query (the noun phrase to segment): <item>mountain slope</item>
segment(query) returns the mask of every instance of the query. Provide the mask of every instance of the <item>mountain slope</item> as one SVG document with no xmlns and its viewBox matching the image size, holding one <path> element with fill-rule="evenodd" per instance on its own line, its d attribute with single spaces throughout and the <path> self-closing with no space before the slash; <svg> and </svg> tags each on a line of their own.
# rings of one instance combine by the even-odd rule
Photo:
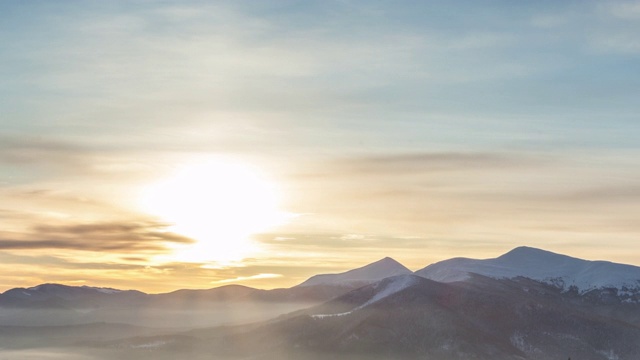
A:
<svg viewBox="0 0 640 360">
<path fill-rule="evenodd" d="M 575 290 L 582 294 L 598 289 L 609 288 L 617 289 L 620 295 L 630 301 L 640 300 L 640 267 L 613 263 L 605 261 L 589 261 L 528 247 L 519 247 L 497 258 L 482 260 L 463 258 L 455 258 L 435 263 L 415 272 L 415 274 L 432 280 L 444 282 L 452 282 L 467 279 L 470 273 L 475 273 L 494 278 L 513 278 L 521 276 L 551 284 L 565 290 Z"/>
<path fill-rule="evenodd" d="M 337 285 L 354 286 L 363 285 L 389 277 L 398 275 L 409 274 L 413 272 L 395 260 L 389 257 L 385 258 L 359 268 L 336 274 L 327 274 L 315 275 L 297 286 L 302 287 L 320 285 Z"/>
<path fill-rule="evenodd" d="M 441 283 L 412 275 L 392 277 L 359 288 L 324 304 L 269 321 L 242 327 L 226 327 L 196 330 L 161 338 L 166 344 L 150 352 L 149 357 L 162 356 L 168 359 L 183 353 L 188 347 L 190 358 L 197 359 L 216 354 L 225 359 L 251 358 L 256 359 L 409 359 L 426 358 L 434 360 L 455 359 L 528 360 L 564 359 L 568 358 L 593 360 L 632 359 L 640 352 L 640 327 L 625 321 L 593 313 L 591 305 L 578 296 L 530 279 L 497 279 L 471 274 L 465 282 Z M 629 305 L 628 311 L 638 313 L 640 307 Z M 154 343 L 154 337 L 138 340 L 144 343 Z M 104 346 L 118 346 L 110 343 Z"/>
<path fill-rule="evenodd" d="M 162 294 L 146 294 L 138 291 L 53 284 L 43 284 L 28 288 L 15 288 L 0 294 L 0 326 L 53 326 L 102 322 L 112 322 L 155 327 L 178 327 L 183 328 L 213 326 L 220 324 L 252 322 L 266 319 L 328 301 L 353 289 L 343 285 L 321 285 L 268 290 L 257 289 L 238 285 L 228 285 L 216 288 L 199 290 L 184 289 Z"/>
<path fill-rule="evenodd" d="M 61 309 L 80 308 L 98 307 L 113 304 L 138 302 L 144 300 L 147 294 L 134 290 L 120 290 L 109 288 L 104 288 L 84 286 L 70 286 L 58 284 L 43 284 L 28 288 L 14 288 L 0 294 L 0 307 L 37 308 L 57 308 Z"/>
</svg>

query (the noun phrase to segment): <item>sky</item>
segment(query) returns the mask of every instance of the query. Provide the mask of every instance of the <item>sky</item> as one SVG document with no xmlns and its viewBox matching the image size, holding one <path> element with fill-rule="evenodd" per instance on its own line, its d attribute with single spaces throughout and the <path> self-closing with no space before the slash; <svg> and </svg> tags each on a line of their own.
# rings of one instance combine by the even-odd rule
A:
<svg viewBox="0 0 640 360">
<path fill-rule="evenodd" d="M 390 256 L 414 270 L 451 257 L 492 258 L 523 244 L 578 257 L 640 265 L 640 75 L 640 2 L 636 1 L 125 1 L 4 1 L 0 8 L 0 290 L 48 282 L 165 292 L 181 288 L 210 288 L 233 283 L 261 288 L 290 287 L 315 274 L 340 272 Z"/>
</svg>

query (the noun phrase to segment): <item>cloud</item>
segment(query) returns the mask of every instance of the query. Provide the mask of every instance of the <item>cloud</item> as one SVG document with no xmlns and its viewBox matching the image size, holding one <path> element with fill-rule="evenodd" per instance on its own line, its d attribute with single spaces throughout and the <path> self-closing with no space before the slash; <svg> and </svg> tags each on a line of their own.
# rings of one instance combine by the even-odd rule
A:
<svg viewBox="0 0 640 360">
<path fill-rule="evenodd" d="M 60 153 L 68 155 L 69 154 L 88 151 L 89 147 L 83 147 L 69 142 L 53 140 L 43 136 L 34 137 L 36 136 L 16 135 L 11 136 L 4 134 L 0 136 L 0 153 L 3 158 L 8 158 L 26 153 L 25 156 L 29 156 L 29 152 L 42 152 L 37 155 L 39 155 Z M 37 158 L 32 160 L 38 160 Z"/>
<path fill-rule="evenodd" d="M 255 236 L 256 240 L 268 245 L 277 252 L 288 250 L 293 252 L 300 251 L 311 251 L 318 250 L 322 251 L 339 249 L 341 251 L 351 250 L 358 251 L 363 249 L 376 251 L 380 250 L 399 249 L 410 249 L 420 248 L 428 239 L 421 237 L 390 237 L 373 235 L 359 234 L 323 233 L 312 233 L 308 234 L 300 233 L 277 233 L 275 234 L 260 234 Z"/>
<path fill-rule="evenodd" d="M 90 149 L 70 142 L 56 140 L 46 136 L 0 135 L 0 171 L 4 167 L 8 167 L 13 176 L 9 178 L 19 182 L 24 180 L 32 181 L 36 178 L 42 179 L 43 175 L 47 179 L 54 175 L 73 173 L 77 174 L 79 170 L 83 170 L 89 167 Z"/>
<path fill-rule="evenodd" d="M 608 6 L 608 11 L 614 16 L 621 19 L 625 19 L 629 20 L 640 19 L 640 2 L 636 1 L 618 1 L 606 3 L 606 6 Z"/>
<path fill-rule="evenodd" d="M 418 152 L 410 153 L 375 156 L 369 156 L 347 159 L 342 161 L 338 160 L 335 164 L 347 171 L 367 173 L 397 174 L 451 171 L 468 171 L 472 169 L 499 169 L 531 166 L 534 159 L 526 156 L 511 156 L 499 153 L 465 152 Z"/>
<path fill-rule="evenodd" d="M 601 34 L 594 37 L 593 42 L 596 49 L 605 52 L 614 52 L 624 54 L 635 54 L 640 52 L 640 41 L 635 35 L 635 33 L 626 33 L 611 34 Z"/>
<path fill-rule="evenodd" d="M 309 167 L 292 177 L 298 186 L 292 188 L 299 191 L 295 198 L 314 198 L 317 203 L 326 203 L 335 199 L 343 199 L 342 204 L 335 209 L 357 207 L 359 203 L 376 199 L 382 202 L 387 200 L 390 210 L 399 204 L 392 201 L 402 199 L 411 202 L 426 200 L 425 204 L 447 196 L 488 192 L 500 185 L 499 192 L 506 192 L 509 187 L 501 184 L 515 177 L 526 178 L 533 170 L 541 171 L 552 169 L 558 160 L 544 156 L 522 153 L 458 152 L 411 152 L 397 154 L 342 157 L 327 161 L 314 167 Z M 317 209 L 298 209 L 296 213 L 315 213 Z M 364 206 L 365 213 L 380 207 L 368 208 Z M 314 188 L 322 188 L 324 193 L 314 192 Z M 509 185 L 517 186 L 514 179 Z"/>
<path fill-rule="evenodd" d="M 349 2 L 279 3 L 157 3 L 107 5 L 96 2 L 37 7 L 16 3 L 0 15 L 7 30 L 0 34 L 7 46 L 1 51 L 3 130 L 0 139 L 0 193 L 1 247 L 30 253 L 86 251 L 103 252 L 132 263 L 190 240 L 167 231 L 165 224 L 147 221 L 133 210 L 136 189 L 172 171 L 174 165 L 198 155 L 231 153 L 295 173 L 282 179 L 287 211 L 302 213 L 281 235 L 294 234 L 296 239 L 264 240 L 266 244 L 293 255 L 278 260 L 291 262 L 297 254 L 319 266 L 326 258 L 346 256 L 337 249 L 398 251 L 446 240 L 463 244 L 538 235 L 556 238 L 547 229 L 575 230 L 615 227 L 615 218 L 628 225 L 637 211 L 636 189 L 619 178 L 637 180 L 637 170 L 622 173 L 614 169 L 624 156 L 628 169 L 637 169 L 637 154 L 623 154 L 611 161 L 591 162 L 583 149 L 627 146 L 636 150 L 635 93 L 634 63 L 624 56 L 638 53 L 638 2 L 567 4 L 558 2 L 505 7 L 472 4 L 464 13 L 452 6 L 423 2 L 401 7 L 388 3 L 352 6 Z M 214 273 L 180 264 L 170 268 L 148 268 L 149 273 L 194 272 L 205 283 L 226 277 L 237 278 L 285 271 L 253 268 L 247 273 Z M 578 149 L 571 160 L 561 159 L 569 148 Z"/>
<path fill-rule="evenodd" d="M 27 264 L 32 266 L 45 267 L 51 269 L 65 269 L 98 270 L 134 270 L 144 268 L 145 265 L 132 264 L 126 263 L 100 262 L 91 262 L 75 261 L 56 256 L 46 255 L 20 255 L 4 251 L 0 251 L 0 262 L 3 264 L 8 264 L 23 265 Z M 144 263 L 147 259 L 145 258 L 136 258 L 134 261 Z"/>
<path fill-rule="evenodd" d="M 0 233 L 0 250 L 19 249 L 25 250 L 48 249 L 61 249 L 81 251 L 125 253 L 130 253 L 150 251 L 163 252 L 167 250 L 167 244 L 192 244 L 194 240 L 181 235 L 166 231 L 167 224 L 148 222 L 130 222 L 128 223 L 103 223 L 60 225 L 35 225 L 27 232 L 17 234 L 19 239 L 15 238 L 16 233 Z"/>
<path fill-rule="evenodd" d="M 56 182 L 58 193 L 65 184 L 59 180 L 67 180 L 66 184 L 84 179 L 83 186 L 74 185 L 74 189 L 96 187 L 96 177 L 100 177 L 102 181 L 117 184 L 129 182 L 155 174 L 154 167 L 149 165 L 149 152 L 142 151 L 137 144 L 104 144 L 93 138 L 69 138 L 53 134 L 34 135 L 12 134 L 0 135 L 0 175 L 5 174 L 0 180 L 0 187 L 18 186 L 18 188 L 25 184 L 39 184 L 40 190 L 52 182 Z M 158 150 L 157 156 L 163 150 Z"/>
<path fill-rule="evenodd" d="M 284 229 L 279 240 L 267 239 L 268 245 L 283 249 L 288 246 L 302 253 L 326 253 L 327 249 L 370 248 L 402 250 L 414 246 L 418 248 L 435 240 L 447 240 L 464 245 L 468 239 L 485 242 L 494 239 L 536 238 L 545 239 L 561 236 L 574 238 L 606 233 L 611 228 L 621 229 L 616 235 L 617 239 L 627 238 L 635 230 L 628 225 L 638 209 L 637 171 L 613 158 L 592 158 L 588 154 L 576 155 L 535 152 L 504 151 L 500 152 L 414 152 L 397 154 L 344 157 L 307 169 L 293 178 L 292 196 L 298 200 L 290 211 L 303 214 Z M 364 240 L 340 238 L 337 234 L 370 234 Z M 551 233 L 551 229 L 574 229 L 572 234 Z M 287 241 L 289 236 L 296 240 Z"/>
<path fill-rule="evenodd" d="M 622 202 L 633 203 L 638 203 L 640 200 L 640 184 L 619 184 L 615 186 L 612 185 L 606 186 L 591 187 L 576 191 L 570 192 L 564 196 L 564 200 L 572 201 L 594 205 L 605 203 L 618 203 Z"/>
<path fill-rule="evenodd" d="M 594 15 L 593 26 L 591 23 L 587 33 L 592 46 L 598 53 L 603 53 L 621 56 L 630 56 L 640 52 L 640 42 L 637 38 L 637 34 L 640 29 L 639 22 L 636 20 L 640 19 L 640 2 L 636 1 L 611 1 L 598 4 Z"/>
</svg>

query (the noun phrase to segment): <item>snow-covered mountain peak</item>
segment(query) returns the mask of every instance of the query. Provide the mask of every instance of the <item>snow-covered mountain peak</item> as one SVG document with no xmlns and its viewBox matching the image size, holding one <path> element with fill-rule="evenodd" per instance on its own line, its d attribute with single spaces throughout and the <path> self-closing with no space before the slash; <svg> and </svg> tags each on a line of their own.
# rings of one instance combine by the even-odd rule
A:
<svg viewBox="0 0 640 360">
<path fill-rule="evenodd" d="M 531 259 L 533 258 L 538 259 L 543 259 L 554 260 L 560 258 L 568 258 L 568 256 L 563 255 L 554 253 L 549 251 L 531 247 L 525 246 L 521 246 L 515 248 L 508 252 L 496 258 L 505 261 L 521 261 Z"/>
<path fill-rule="evenodd" d="M 350 285 L 359 284 L 364 285 L 389 277 L 399 275 L 410 274 L 413 272 L 395 260 L 389 257 L 386 257 L 377 261 L 359 268 L 336 274 L 329 274 L 315 275 L 297 286 L 332 285 Z"/>
<path fill-rule="evenodd" d="M 385 275 L 389 273 L 396 275 L 407 273 L 411 273 L 411 271 L 403 265 L 397 261 L 389 257 L 384 258 L 355 270 L 359 270 L 364 273 L 365 272 L 371 275 L 377 275 L 375 274 Z"/>
<path fill-rule="evenodd" d="M 559 264 L 576 264 L 585 261 L 580 259 L 560 254 L 554 253 L 549 251 L 525 246 L 520 246 L 502 255 L 495 259 L 498 263 L 505 265 L 516 266 L 530 265 L 537 266 L 548 264 L 556 265 Z"/>
<path fill-rule="evenodd" d="M 484 260 L 461 258 L 454 258 L 430 265 L 423 269 L 416 271 L 416 274 L 436 281 L 449 282 L 465 280 L 470 272 L 494 278 L 507 278 L 524 277 L 554 285 L 565 290 L 574 289 L 582 293 L 595 289 L 612 288 L 627 291 L 635 289 L 640 293 L 640 267 L 601 261 L 589 261 L 530 247 L 518 247 L 497 258 Z"/>
</svg>

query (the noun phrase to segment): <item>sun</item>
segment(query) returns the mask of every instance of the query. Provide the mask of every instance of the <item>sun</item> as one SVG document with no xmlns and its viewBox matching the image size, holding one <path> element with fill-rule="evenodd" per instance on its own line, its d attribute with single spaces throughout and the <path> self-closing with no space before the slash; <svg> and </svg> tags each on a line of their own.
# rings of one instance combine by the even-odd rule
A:
<svg viewBox="0 0 640 360">
<path fill-rule="evenodd" d="M 145 212 L 152 214 L 171 224 L 171 231 L 187 236 L 196 240 L 195 244 L 174 249 L 172 260 L 182 261 L 203 262 L 211 261 L 220 262 L 238 261 L 256 251 L 258 246 L 250 239 L 252 235 L 284 223 L 288 215 L 279 209 L 279 192 L 274 182 L 269 179 L 257 168 L 241 162 L 221 159 L 210 159 L 185 165 L 163 180 L 148 186 L 143 190 L 140 202 Z"/>
</svg>

